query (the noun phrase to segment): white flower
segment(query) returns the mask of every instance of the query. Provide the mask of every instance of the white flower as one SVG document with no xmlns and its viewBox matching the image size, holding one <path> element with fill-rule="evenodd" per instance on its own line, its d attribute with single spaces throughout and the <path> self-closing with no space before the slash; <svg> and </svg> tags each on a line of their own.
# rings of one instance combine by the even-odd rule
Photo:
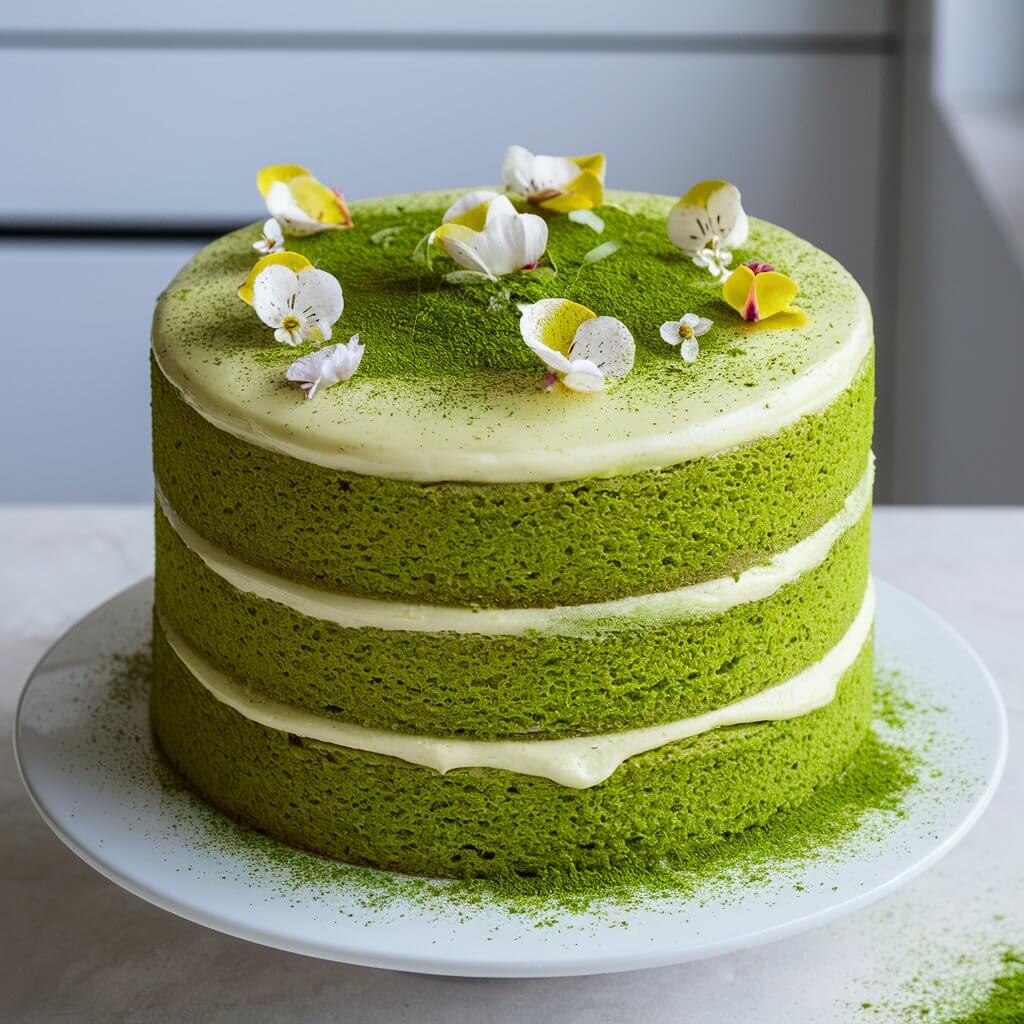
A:
<svg viewBox="0 0 1024 1024">
<path fill-rule="evenodd" d="M 321 183 L 305 167 L 284 164 L 265 167 L 259 172 L 257 183 L 271 217 L 277 220 L 283 230 L 294 235 L 308 235 L 326 230 L 352 227 L 352 216 L 342 193 Z"/>
<path fill-rule="evenodd" d="M 503 182 L 509 191 L 553 212 L 566 213 L 575 209 L 591 209 L 602 204 L 605 167 L 605 157 L 601 153 L 575 157 L 536 155 L 521 146 L 513 145 L 506 150 L 502 167 Z"/>
<path fill-rule="evenodd" d="M 660 335 L 665 342 L 673 347 L 679 345 L 680 356 L 686 362 L 693 362 L 699 354 L 699 345 L 696 339 L 707 333 L 714 324 L 710 319 L 702 318 L 692 313 L 687 313 L 680 320 L 662 323 L 660 330 Z"/>
<path fill-rule="evenodd" d="M 347 344 L 333 344 L 301 358 L 291 364 L 286 372 L 286 379 L 293 382 L 299 382 L 308 399 L 314 398 L 318 390 L 332 386 L 341 381 L 350 379 L 359 367 L 364 351 L 359 335 L 355 334 L 351 336 Z"/>
<path fill-rule="evenodd" d="M 275 329 L 274 336 L 277 341 L 294 347 L 307 340 L 330 340 L 333 325 L 341 314 L 344 306 L 342 289 L 337 279 L 327 272 L 309 266 L 296 272 L 280 263 L 268 266 L 259 273 L 254 282 L 252 305 L 259 317 L 266 325 Z"/>
<path fill-rule="evenodd" d="M 442 223 L 454 223 L 463 224 L 476 230 L 480 230 L 485 226 L 487 210 L 491 202 L 499 197 L 499 193 L 488 190 L 474 190 L 465 194 L 455 201 L 446 211 L 442 219 Z"/>
<path fill-rule="evenodd" d="M 273 217 L 264 222 L 261 238 L 252 244 L 252 248 L 263 255 L 267 255 L 284 250 L 284 240 L 282 230 L 279 223 Z"/>
<path fill-rule="evenodd" d="M 598 316 L 586 307 L 565 299 L 544 299 L 535 303 L 521 305 L 520 330 L 525 343 L 549 369 L 547 384 L 549 388 L 558 380 L 570 390 L 586 393 L 604 391 L 607 379 L 627 375 L 632 368 L 635 356 L 635 342 L 625 325 L 612 317 Z"/>
<path fill-rule="evenodd" d="M 677 202 L 668 215 L 667 229 L 671 242 L 691 256 L 694 264 L 709 271 L 716 280 L 723 281 L 728 275 L 727 268 L 732 259 L 731 249 L 746 242 L 749 231 L 748 219 L 743 209 L 739 190 L 728 182 L 712 180 L 701 182 L 694 186 Z"/>
<path fill-rule="evenodd" d="M 518 213 L 507 197 L 498 196 L 487 203 L 482 228 L 478 230 L 453 220 L 443 224 L 434 233 L 434 239 L 456 263 L 465 268 L 482 274 L 491 280 L 503 275 L 523 269 L 534 269 L 543 254 L 547 243 L 548 231 L 546 222 L 539 215 Z"/>
</svg>

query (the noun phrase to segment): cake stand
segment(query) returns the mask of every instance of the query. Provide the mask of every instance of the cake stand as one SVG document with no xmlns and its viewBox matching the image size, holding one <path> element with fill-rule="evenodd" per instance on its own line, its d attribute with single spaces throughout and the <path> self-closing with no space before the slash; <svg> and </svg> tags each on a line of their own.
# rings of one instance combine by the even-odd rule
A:
<svg viewBox="0 0 1024 1024">
<path fill-rule="evenodd" d="M 334 864 L 278 845 L 224 819 L 177 783 L 156 749 L 148 725 L 146 677 L 136 653 L 146 648 L 150 624 L 153 583 L 146 579 L 102 605 L 65 634 L 42 659 L 25 686 L 16 716 L 15 747 L 22 778 L 39 812 L 59 838 L 99 873 L 154 905 L 205 926 L 267 946 L 347 963 L 435 974 L 484 977 L 560 976 L 632 970 L 698 959 L 783 938 L 838 918 L 882 897 L 919 874 L 952 849 L 978 819 L 994 793 L 1006 757 L 1007 719 L 991 676 L 966 642 L 927 607 L 893 586 L 878 582 L 876 657 L 907 691 L 903 740 L 921 757 L 916 781 L 906 793 L 901 814 L 874 810 L 841 847 L 772 872 L 739 872 L 728 885 L 678 894 L 653 893 L 630 900 L 594 898 L 579 905 L 524 906 L 472 894 L 471 888 Z"/>
</svg>

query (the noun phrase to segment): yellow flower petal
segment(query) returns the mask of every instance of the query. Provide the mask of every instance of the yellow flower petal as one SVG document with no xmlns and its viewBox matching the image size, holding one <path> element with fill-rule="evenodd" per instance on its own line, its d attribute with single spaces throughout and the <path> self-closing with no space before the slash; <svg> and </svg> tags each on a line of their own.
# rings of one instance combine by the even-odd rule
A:
<svg viewBox="0 0 1024 1024">
<path fill-rule="evenodd" d="M 786 276 L 776 271 L 772 271 L 755 275 L 754 285 L 760 317 L 763 320 L 790 309 L 790 305 L 799 290 L 797 284 Z"/>
<path fill-rule="evenodd" d="M 567 355 L 581 323 L 596 318 L 597 314 L 588 308 L 578 303 L 565 299 L 559 301 L 543 319 L 540 324 L 540 341 L 547 346 Z"/>
<path fill-rule="evenodd" d="M 723 284 L 722 297 L 745 320 L 752 322 L 762 321 L 781 313 L 796 313 L 791 304 L 800 286 L 784 275 L 774 270 L 755 274 L 747 265 L 741 265 L 734 270 Z"/>
<path fill-rule="evenodd" d="M 291 178 L 288 183 L 296 202 L 304 212 L 314 220 L 324 224 L 347 225 L 351 223 L 351 215 L 345 202 L 339 194 L 308 174 Z"/>
<path fill-rule="evenodd" d="M 753 286 L 755 276 L 748 266 L 740 265 L 732 272 L 723 284 L 722 295 L 727 304 L 742 315 Z"/>
<path fill-rule="evenodd" d="M 592 209 L 603 204 L 604 191 L 601 179 L 593 171 L 585 170 L 565 186 L 565 190 L 559 194 L 538 203 L 541 208 L 557 213 L 566 213 L 580 209 Z"/>
<path fill-rule="evenodd" d="M 268 165 L 259 171 L 257 179 L 257 185 L 261 195 L 265 197 L 272 184 L 279 182 L 288 183 L 294 178 L 311 176 L 309 170 L 299 165 L 284 164 L 280 165 Z"/>
<path fill-rule="evenodd" d="M 313 265 L 308 259 L 300 254 L 287 251 L 281 251 L 263 257 L 254 264 L 245 282 L 237 291 L 238 297 L 251 306 L 253 299 L 253 286 L 258 275 L 267 267 L 271 265 L 283 265 L 297 273 L 301 270 Z"/>
<path fill-rule="evenodd" d="M 599 181 L 603 184 L 605 176 L 606 162 L 605 154 L 601 153 L 569 157 L 569 159 L 579 167 L 581 171 L 586 171 L 591 173 L 597 177 Z"/>
<path fill-rule="evenodd" d="M 485 226 L 490 199 L 476 205 L 446 223 L 450 224 L 464 226 L 474 231 L 482 231 Z"/>
<path fill-rule="evenodd" d="M 257 175 L 258 189 L 265 198 L 273 185 L 280 183 L 286 185 L 295 203 L 310 220 L 324 225 L 348 227 L 352 224 L 351 214 L 345 201 L 339 192 L 324 185 L 305 168 L 300 165 L 283 164 L 264 167 Z"/>
<path fill-rule="evenodd" d="M 679 205 L 694 205 L 706 208 L 710 197 L 713 193 L 731 184 L 723 180 L 704 180 L 691 187 L 679 201 Z"/>
</svg>

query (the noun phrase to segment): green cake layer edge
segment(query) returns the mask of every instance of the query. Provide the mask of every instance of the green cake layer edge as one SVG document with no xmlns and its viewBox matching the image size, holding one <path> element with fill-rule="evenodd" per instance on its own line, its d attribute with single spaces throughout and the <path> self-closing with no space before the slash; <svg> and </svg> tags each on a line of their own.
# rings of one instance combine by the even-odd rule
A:
<svg viewBox="0 0 1024 1024">
<path fill-rule="evenodd" d="M 445 775 L 391 758 L 301 739 L 248 720 L 214 698 L 174 655 L 157 623 L 154 631 L 152 717 L 155 734 L 170 761 L 202 796 L 229 815 L 291 845 L 350 862 L 439 877 L 493 876 L 653 866 L 766 821 L 775 813 L 804 801 L 817 787 L 835 778 L 850 760 L 870 725 L 873 677 L 871 637 L 840 681 L 835 699 L 820 710 L 789 720 L 723 728 L 628 759 L 608 780 L 588 789 L 570 789 L 541 778 L 491 769 L 461 769 Z"/>
</svg>

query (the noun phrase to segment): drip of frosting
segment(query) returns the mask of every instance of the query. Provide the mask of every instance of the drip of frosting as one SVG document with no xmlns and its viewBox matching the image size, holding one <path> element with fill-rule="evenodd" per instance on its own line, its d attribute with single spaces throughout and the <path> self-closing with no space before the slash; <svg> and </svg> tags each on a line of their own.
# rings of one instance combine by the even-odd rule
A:
<svg viewBox="0 0 1024 1024">
<path fill-rule="evenodd" d="M 207 541 L 181 520 L 158 490 L 157 497 L 164 515 L 183 543 L 213 571 L 238 590 L 288 607 L 301 614 L 348 628 L 370 628 L 416 632 L 497 635 L 520 635 L 531 632 L 571 637 L 634 627 L 639 620 L 647 624 L 716 615 L 742 604 L 763 600 L 823 562 L 841 535 L 859 521 L 870 500 L 873 480 L 873 458 L 839 513 L 808 537 L 764 563 L 739 573 L 668 591 L 591 604 L 548 608 L 478 609 L 417 604 L 358 597 L 311 587 L 247 564 Z"/>
<path fill-rule="evenodd" d="M 874 617 L 874 589 L 869 580 L 861 608 L 845 635 L 824 657 L 785 682 L 727 706 L 697 716 L 660 725 L 622 732 L 551 740 L 481 740 L 413 735 L 337 722 L 284 704 L 257 700 L 198 653 L 164 620 L 160 620 L 169 644 L 191 674 L 216 699 L 244 717 L 269 728 L 311 740 L 392 757 L 444 773 L 461 768 L 490 768 L 546 778 L 569 788 L 586 789 L 606 780 L 627 758 L 725 726 L 796 718 L 825 706 L 833 700 L 839 680 L 854 661 L 868 638 Z"/>
</svg>

